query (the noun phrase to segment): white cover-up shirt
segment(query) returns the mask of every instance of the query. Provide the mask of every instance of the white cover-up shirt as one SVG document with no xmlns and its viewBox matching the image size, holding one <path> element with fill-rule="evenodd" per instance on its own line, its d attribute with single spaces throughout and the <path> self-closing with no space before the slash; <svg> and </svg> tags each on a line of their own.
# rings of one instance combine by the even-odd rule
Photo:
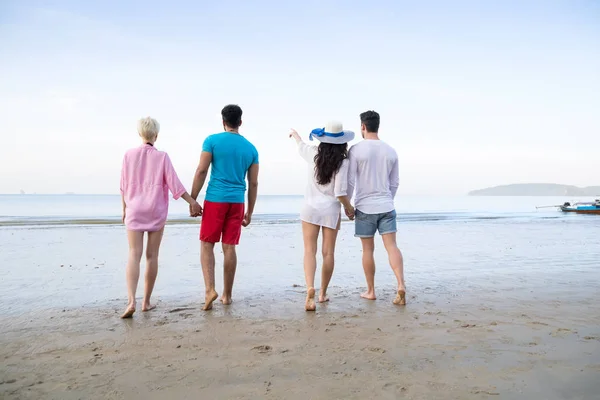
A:
<svg viewBox="0 0 600 400">
<path fill-rule="evenodd" d="M 308 145 L 300 141 L 298 144 L 299 155 L 308 163 L 308 171 L 309 177 L 305 192 L 304 203 L 300 215 L 300 220 L 313 224 L 333 229 L 337 229 L 341 214 L 341 205 L 337 199 L 340 196 L 344 196 L 348 194 L 348 172 L 349 160 L 345 159 L 340 168 L 331 181 L 325 185 L 318 184 L 315 172 L 315 165 L 314 158 L 317 153 L 317 147 Z"/>
<path fill-rule="evenodd" d="M 398 157 L 396 151 L 388 144 L 380 140 L 364 140 L 351 147 L 349 151 L 349 170 L 348 175 L 349 183 L 348 194 L 354 192 L 354 205 L 356 209 L 366 214 L 377 214 L 390 212 L 395 209 L 394 200 L 399 184 Z"/>
</svg>

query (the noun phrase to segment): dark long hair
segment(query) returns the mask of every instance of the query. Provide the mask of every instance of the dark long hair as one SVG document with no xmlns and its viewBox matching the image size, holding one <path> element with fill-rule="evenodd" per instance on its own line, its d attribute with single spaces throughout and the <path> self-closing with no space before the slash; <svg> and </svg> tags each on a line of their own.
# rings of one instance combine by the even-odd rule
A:
<svg viewBox="0 0 600 400">
<path fill-rule="evenodd" d="M 347 144 L 338 144 L 320 143 L 318 147 L 317 153 L 314 158 L 315 166 L 315 174 L 318 184 L 325 185 L 331 182 L 335 174 L 337 173 L 341 166 L 343 161 L 348 157 L 348 151 Z"/>
</svg>

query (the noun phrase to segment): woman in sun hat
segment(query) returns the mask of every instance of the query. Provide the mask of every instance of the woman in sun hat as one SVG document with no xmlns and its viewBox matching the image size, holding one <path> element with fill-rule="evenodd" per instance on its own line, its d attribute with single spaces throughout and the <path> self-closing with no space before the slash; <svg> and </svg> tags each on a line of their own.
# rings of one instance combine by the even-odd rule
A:
<svg viewBox="0 0 600 400">
<path fill-rule="evenodd" d="M 323 128 L 314 129 L 309 136 L 311 142 L 314 138 L 321 143 L 317 146 L 306 145 L 296 131 L 292 130 L 289 136 L 296 140 L 301 157 L 309 164 L 309 178 L 300 215 L 302 226 L 304 245 L 304 268 L 307 290 L 305 309 L 310 312 L 316 310 L 314 284 L 316 268 L 316 261 L 317 243 L 319 232 L 323 232 L 322 246 L 323 260 L 321 286 L 318 302 L 325 302 L 329 300 L 326 293 L 334 268 L 334 257 L 335 245 L 341 220 L 340 203 L 344 208 L 349 219 L 354 219 L 354 209 L 350 203 L 352 193 L 348 193 L 348 147 L 347 143 L 354 139 L 354 132 L 345 130 L 340 122 L 331 121 Z"/>
</svg>

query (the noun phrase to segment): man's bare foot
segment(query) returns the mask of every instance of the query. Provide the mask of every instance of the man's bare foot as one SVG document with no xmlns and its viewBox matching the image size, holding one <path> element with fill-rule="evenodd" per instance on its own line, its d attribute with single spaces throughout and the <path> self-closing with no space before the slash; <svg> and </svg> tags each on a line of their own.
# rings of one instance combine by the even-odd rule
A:
<svg viewBox="0 0 600 400">
<path fill-rule="evenodd" d="M 218 298 L 218 293 L 213 290 L 205 295 L 205 305 L 204 305 L 202 310 L 207 311 L 212 309 L 213 302 Z"/>
<path fill-rule="evenodd" d="M 376 300 L 376 296 L 374 292 L 375 291 L 368 291 L 363 293 L 359 296 L 362 298 L 370 300 Z"/>
<path fill-rule="evenodd" d="M 311 287 L 311 288 L 308 289 L 307 294 L 305 306 L 305 310 L 308 311 L 315 311 L 316 309 L 316 305 L 314 299 L 315 293 L 315 289 Z"/>
<path fill-rule="evenodd" d="M 121 318 L 125 319 L 128 318 L 132 318 L 132 317 L 136 310 L 136 306 L 135 303 L 128 305 L 125 311 L 121 316 Z"/>
<path fill-rule="evenodd" d="M 233 302 L 232 301 L 231 297 L 227 297 L 222 295 L 220 299 L 221 303 L 224 305 L 229 305 Z"/>
<path fill-rule="evenodd" d="M 156 307 L 157 306 L 149 303 L 144 303 L 142 307 L 142 312 L 147 312 L 155 309 Z"/>
<path fill-rule="evenodd" d="M 397 291 L 397 295 L 393 302 L 393 304 L 398 305 L 406 305 L 406 300 L 405 296 L 406 294 L 405 290 L 401 289 Z"/>
</svg>

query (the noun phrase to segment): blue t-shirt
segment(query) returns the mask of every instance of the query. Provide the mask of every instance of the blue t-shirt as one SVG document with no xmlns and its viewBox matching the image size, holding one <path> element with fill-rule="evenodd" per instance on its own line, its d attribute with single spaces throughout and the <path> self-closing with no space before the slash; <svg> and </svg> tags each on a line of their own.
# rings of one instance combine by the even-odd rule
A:
<svg viewBox="0 0 600 400">
<path fill-rule="evenodd" d="M 258 164 L 258 153 L 255 147 L 245 138 L 238 134 L 227 132 L 224 132 L 208 136 L 203 143 L 202 151 L 212 153 L 211 172 L 210 179 L 205 198 L 207 201 L 223 203 L 245 203 L 244 195 L 246 190 L 246 175 L 248 170 L 252 164 Z"/>
</svg>

